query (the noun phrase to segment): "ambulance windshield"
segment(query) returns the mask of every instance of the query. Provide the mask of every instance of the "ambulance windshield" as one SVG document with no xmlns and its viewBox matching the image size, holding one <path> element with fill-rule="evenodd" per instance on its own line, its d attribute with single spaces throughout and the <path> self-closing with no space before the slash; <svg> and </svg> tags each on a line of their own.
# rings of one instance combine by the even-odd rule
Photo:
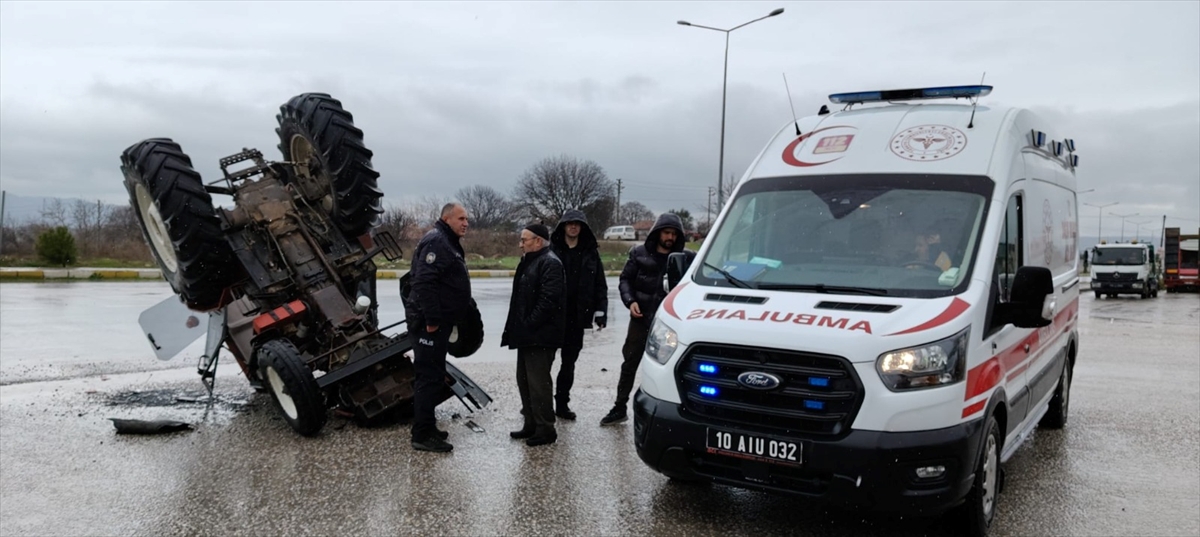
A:
<svg viewBox="0 0 1200 537">
<path fill-rule="evenodd" d="M 713 242 L 696 273 L 696 281 L 707 285 L 732 286 L 729 276 L 754 288 L 814 292 L 917 297 L 946 296 L 964 291 L 969 280 L 994 183 L 986 177 L 931 175 L 848 175 L 769 178 L 752 180 L 741 188 L 722 224 L 709 238 Z"/>
</svg>

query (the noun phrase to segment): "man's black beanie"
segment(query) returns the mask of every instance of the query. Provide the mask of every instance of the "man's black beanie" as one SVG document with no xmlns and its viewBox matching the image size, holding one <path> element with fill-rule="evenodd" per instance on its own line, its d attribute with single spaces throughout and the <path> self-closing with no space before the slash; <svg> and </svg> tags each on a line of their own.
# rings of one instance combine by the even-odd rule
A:
<svg viewBox="0 0 1200 537">
<path fill-rule="evenodd" d="M 524 229 L 530 231 L 536 235 L 546 240 L 550 240 L 550 233 L 548 227 L 542 224 L 529 224 Z"/>
</svg>

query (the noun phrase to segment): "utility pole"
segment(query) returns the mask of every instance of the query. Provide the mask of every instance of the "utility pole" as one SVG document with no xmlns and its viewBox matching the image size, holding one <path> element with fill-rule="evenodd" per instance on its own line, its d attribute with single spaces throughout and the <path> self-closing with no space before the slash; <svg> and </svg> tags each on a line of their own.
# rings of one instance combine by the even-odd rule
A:
<svg viewBox="0 0 1200 537">
<path fill-rule="evenodd" d="M 711 233 L 712 217 L 712 200 L 714 192 L 713 187 L 709 186 L 708 189 L 708 209 L 706 215 L 706 229 Z"/>
<path fill-rule="evenodd" d="M 624 222 L 621 221 L 621 192 L 623 189 L 622 183 L 622 179 L 618 177 L 617 182 L 617 193 L 616 197 L 615 218 L 615 225 L 622 225 Z"/>
</svg>

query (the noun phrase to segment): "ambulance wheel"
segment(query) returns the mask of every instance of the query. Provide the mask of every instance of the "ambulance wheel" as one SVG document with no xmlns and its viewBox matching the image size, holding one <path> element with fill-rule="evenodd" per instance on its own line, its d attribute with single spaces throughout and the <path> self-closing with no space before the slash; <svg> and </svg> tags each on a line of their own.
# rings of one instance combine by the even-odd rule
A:
<svg viewBox="0 0 1200 537">
<path fill-rule="evenodd" d="M 985 537 L 994 518 L 1001 483 L 1000 454 L 1002 440 L 999 427 L 994 416 L 989 415 L 985 425 L 985 434 L 975 468 L 975 480 L 964 504 L 960 507 L 963 524 L 964 534 L 974 537 Z"/>
<path fill-rule="evenodd" d="M 1053 397 L 1049 404 L 1048 410 L 1039 423 L 1040 426 L 1051 429 L 1060 429 L 1065 428 L 1068 422 L 1069 414 L 1069 403 L 1071 376 L 1070 363 L 1065 363 L 1059 382 Z"/>
<path fill-rule="evenodd" d="M 284 339 L 275 339 L 262 343 L 257 352 L 257 365 L 273 399 L 275 407 L 294 430 L 304 436 L 314 436 L 320 432 L 327 418 L 325 399 L 312 373 L 299 352 L 291 342 Z"/>
</svg>

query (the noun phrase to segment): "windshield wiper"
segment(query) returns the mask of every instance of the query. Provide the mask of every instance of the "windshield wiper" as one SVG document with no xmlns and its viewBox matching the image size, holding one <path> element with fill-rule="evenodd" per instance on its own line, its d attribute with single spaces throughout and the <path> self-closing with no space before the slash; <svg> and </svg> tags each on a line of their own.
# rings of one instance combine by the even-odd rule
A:
<svg viewBox="0 0 1200 537">
<path fill-rule="evenodd" d="M 705 262 L 703 265 L 719 273 L 729 282 L 738 287 L 748 289 L 756 288 L 756 287 L 733 276 L 724 270 Z"/>
<path fill-rule="evenodd" d="M 888 291 L 884 289 L 860 287 L 842 286 L 835 286 L 820 284 L 792 284 L 770 283 L 760 283 L 757 288 L 768 290 L 783 290 L 812 291 L 820 293 L 834 293 L 861 294 L 879 296 L 889 295 Z"/>
</svg>

